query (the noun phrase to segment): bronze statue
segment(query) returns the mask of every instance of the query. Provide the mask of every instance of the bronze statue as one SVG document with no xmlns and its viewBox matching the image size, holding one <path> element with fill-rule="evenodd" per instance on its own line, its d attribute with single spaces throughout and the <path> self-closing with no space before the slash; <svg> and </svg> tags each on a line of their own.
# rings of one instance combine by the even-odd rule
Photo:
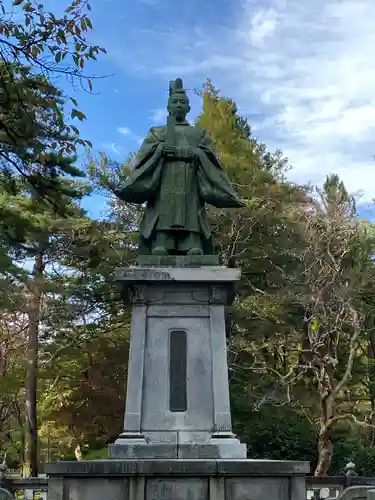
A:
<svg viewBox="0 0 375 500">
<path fill-rule="evenodd" d="M 243 202 L 237 197 L 223 168 L 213 149 L 212 141 L 204 130 L 187 122 L 186 115 L 190 110 L 189 99 L 183 87 L 182 79 L 170 82 L 167 125 L 151 128 L 137 155 L 134 168 L 122 186 L 113 191 L 123 201 L 140 204 L 146 203 L 144 214 L 140 227 L 140 254 L 167 255 L 194 255 L 213 254 L 211 229 L 208 222 L 205 206 L 206 203 L 219 208 L 243 207 Z"/>
</svg>

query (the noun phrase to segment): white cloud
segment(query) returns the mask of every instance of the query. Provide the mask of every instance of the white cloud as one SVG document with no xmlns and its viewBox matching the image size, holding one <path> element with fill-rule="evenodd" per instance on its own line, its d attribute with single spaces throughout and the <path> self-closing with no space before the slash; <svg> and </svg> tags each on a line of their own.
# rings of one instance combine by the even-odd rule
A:
<svg viewBox="0 0 375 500">
<path fill-rule="evenodd" d="M 309 3 L 290 0 L 272 2 L 277 23 L 272 32 L 262 39 L 262 44 L 253 49 L 254 18 L 265 17 L 269 10 L 260 9 L 254 14 L 249 3 L 244 7 L 244 20 L 240 25 L 244 43 L 244 60 L 248 62 L 247 74 L 250 79 L 252 71 L 255 78 L 250 86 L 255 89 L 267 115 L 274 119 L 258 129 L 258 134 L 271 139 L 273 144 L 282 148 L 295 167 L 291 174 L 295 180 L 321 182 L 328 173 L 337 172 L 352 192 L 362 191 L 365 200 L 371 200 L 375 195 L 375 163 L 372 158 L 375 151 L 375 85 L 375 62 L 373 56 L 373 49 L 375 42 L 375 3 L 370 0 L 320 0 Z M 246 105 L 246 92 L 248 87 L 245 83 L 239 91 L 240 101 Z"/>
<path fill-rule="evenodd" d="M 117 130 L 121 135 L 126 136 L 131 136 L 132 134 L 131 130 L 129 128 L 125 127 L 118 127 Z"/>
<path fill-rule="evenodd" d="M 135 41 L 142 35 L 143 43 L 137 52 L 113 54 L 124 71 L 135 71 L 149 79 L 151 74 L 156 75 L 165 84 L 172 78 L 182 76 L 188 88 L 200 85 L 205 78 L 211 77 L 222 93 L 235 99 L 241 113 L 247 115 L 256 135 L 272 149 L 280 148 L 289 159 L 294 168 L 289 175 L 295 181 L 321 183 L 327 174 L 337 171 L 352 192 L 363 191 L 364 202 L 375 198 L 375 76 L 375 0 L 233 0 L 231 16 L 223 19 L 222 24 L 212 23 L 210 19 L 194 14 L 194 21 L 171 28 L 169 19 L 165 19 L 165 26 L 154 30 L 149 26 L 137 27 L 133 35 Z M 165 123 L 165 110 L 154 110 L 152 120 L 156 123 Z"/>
<path fill-rule="evenodd" d="M 276 28 L 277 22 L 277 12 L 273 9 L 261 9 L 252 17 L 251 21 L 251 25 L 250 36 L 251 40 L 254 45 L 260 45 L 267 36 L 272 34 Z"/>
<path fill-rule="evenodd" d="M 126 137 L 132 141 L 137 142 L 135 143 L 140 144 L 143 142 L 143 138 L 136 134 L 131 130 L 127 127 L 123 126 L 121 126 L 117 128 L 117 132 L 123 136 Z"/>
<path fill-rule="evenodd" d="M 106 153 L 118 155 L 123 155 L 124 153 L 124 148 L 116 143 L 115 142 L 109 143 L 111 142 L 105 142 L 100 145 L 101 147 Z"/>
<path fill-rule="evenodd" d="M 111 151 L 115 153 L 116 154 L 121 154 L 121 149 L 116 143 L 112 143 L 111 146 Z"/>
</svg>

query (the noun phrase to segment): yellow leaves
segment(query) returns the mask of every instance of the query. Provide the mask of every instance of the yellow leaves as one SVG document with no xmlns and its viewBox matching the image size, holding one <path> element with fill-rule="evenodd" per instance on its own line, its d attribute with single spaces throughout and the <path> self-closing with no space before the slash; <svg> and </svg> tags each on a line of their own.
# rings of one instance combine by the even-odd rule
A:
<svg viewBox="0 0 375 500">
<path fill-rule="evenodd" d="M 310 326 L 312 327 L 310 328 L 314 331 L 317 331 L 319 327 L 319 323 L 318 323 L 317 319 L 314 319 Z"/>
</svg>

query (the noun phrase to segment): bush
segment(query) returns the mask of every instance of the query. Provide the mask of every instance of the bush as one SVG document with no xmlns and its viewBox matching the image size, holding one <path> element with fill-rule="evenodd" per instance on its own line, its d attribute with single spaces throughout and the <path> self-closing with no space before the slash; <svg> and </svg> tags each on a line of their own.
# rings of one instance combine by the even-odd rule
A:
<svg viewBox="0 0 375 500">
<path fill-rule="evenodd" d="M 239 410 L 238 405 L 233 404 L 233 412 L 234 428 L 236 432 L 240 437 L 242 441 L 247 443 L 248 447 L 248 454 L 249 458 L 255 458 L 287 460 L 301 460 L 310 462 L 313 466 L 316 461 L 317 456 L 316 445 L 317 438 L 315 426 L 294 409 L 285 407 L 273 407 L 265 406 L 257 412 L 251 412 L 247 411 L 246 414 Z"/>
</svg>

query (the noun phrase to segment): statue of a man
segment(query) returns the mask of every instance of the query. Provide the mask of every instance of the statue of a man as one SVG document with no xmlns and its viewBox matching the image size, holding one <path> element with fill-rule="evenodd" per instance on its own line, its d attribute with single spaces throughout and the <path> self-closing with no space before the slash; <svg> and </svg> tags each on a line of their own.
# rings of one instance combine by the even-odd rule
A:
<svg viewBox="0 0 375 500">
<path fill-rule="evenodd" d="M 205 203 L 221 208 L 242 207 L 243 203 L 236 195 L 224 170 L 213 149 L 212 143 L 206 132 L 199 127 L 190 125 L 186 120 L 186 116 L 190 109 L 189 101 L 180 79 L 170 83 L 170 92 L 167 109 L 169 113 L 167 126 L 152 127 L 138 152 L 134 168 L 123 184 L 113 192 L 123 201 L 140 204 L 146 203 L 144 214 L 140 227 L 140 254 L 169 255 L 194 255 L 213 254 L 212 233 L 206 214 Z"/>
</svg>

